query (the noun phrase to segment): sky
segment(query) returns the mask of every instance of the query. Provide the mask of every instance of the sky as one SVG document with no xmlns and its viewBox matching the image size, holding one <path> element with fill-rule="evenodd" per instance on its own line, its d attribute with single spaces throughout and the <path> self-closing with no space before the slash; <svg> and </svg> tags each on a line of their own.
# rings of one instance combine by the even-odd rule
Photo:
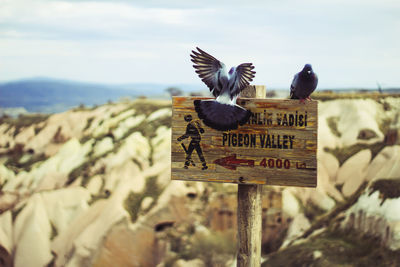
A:
<svg viewBox="0 0 400 267">
<path fill-rule="evenodd" d="M 202 84 L 194 70 L 189 56 L 192 49 L 199 47 L 223 62 L 228 67 L 251 61 L 255 66 L 256 76 L 252 84 L 265 85 L 269 88 L 289 88 L 292 78 L 306 63 L 310 63 L 319 77 L 319 88 L 377 88 L 377 82 L 384 88 L 400 86 L 400 0 L 318 0 L 296 1 L 283 0 L 247 1 L 188 0 L 108 1 L 0 0 L 0 82 L 32 77 L 45 77 L 101 83 L 118 84 L 135 83 Z"/>
</svg>

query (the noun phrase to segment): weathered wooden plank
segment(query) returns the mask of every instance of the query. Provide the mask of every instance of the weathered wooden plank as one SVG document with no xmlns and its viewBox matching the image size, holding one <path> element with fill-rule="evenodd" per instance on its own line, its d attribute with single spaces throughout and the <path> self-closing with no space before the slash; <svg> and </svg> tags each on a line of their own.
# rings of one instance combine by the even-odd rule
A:
<svg viewBox="0 0 400 267">
<path fill-rule="evenodd" d="M 253 115 L 246 124 L 235 130 L 227 131 L 217 131 L 206 126 L 198 118 L 194 108 L 193 101 L 197 99 L 210 99 L 195 97 L 173 97 L 173 104 L 171 157 L 172 161 L 172 179 L 182 180 L 199 181 L 231 182 L 241 184 L 260 184 L 313 187 L 317 186 L 317 165 L 316 160 L 318 123 L 317 118 L 317 101 L 309 101 L 304 105 L 297 100 L 281 99 L 252 99 L 244 98 L 238 99 L 238 104 L 252 111 Z M 199 135 L 200 140 L 199 149 L 194 147 L 191 137 L 178 141 L 180 137 L 184 136 L 189 123 L 203 130 Z M 184 166 L 188 154 L 184 151 L 189 149 L 193 149 L 190 159 L 195 165 L 190 162 L 189 166 Z M 191 115 L 193 119 L 189 122 L 185 121 L 185 115 Z"/>
<path fill-rule="evenodd" d="M 261 264 L 261 258 L 262 214 L 262 185 L 246 185 L 240 184 L 238 191 L 238 240 L 237 267 L 259 267 Z"/>
</svg>

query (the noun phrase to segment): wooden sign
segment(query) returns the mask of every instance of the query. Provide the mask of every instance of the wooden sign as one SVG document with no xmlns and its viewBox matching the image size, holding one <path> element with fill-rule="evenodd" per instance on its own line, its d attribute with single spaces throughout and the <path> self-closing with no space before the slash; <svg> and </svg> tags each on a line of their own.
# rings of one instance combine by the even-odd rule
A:
<svg viewBox="0 0 400 267">
<path fill-rule="evenodd" d="M 246 98 L 238 99 L 237 103 L 253 113 L 248 123 L 235 130 L 227 131 L 218 131 L 204 125 L 194 109 L 193 101 L 197 99 L 210 99 L 195 97 L 173 97 L 172 136 L 172 168 L 171 177 L 175 180 L 236 183 L 241 184 L 257 184 L 291 186 L 316 187 L 317 183 L 317 163 L 316 159 L 317 143 L 317 101 L 307 101 L 305 105 L 297 100 L 260 99 Z"/>
</svg>

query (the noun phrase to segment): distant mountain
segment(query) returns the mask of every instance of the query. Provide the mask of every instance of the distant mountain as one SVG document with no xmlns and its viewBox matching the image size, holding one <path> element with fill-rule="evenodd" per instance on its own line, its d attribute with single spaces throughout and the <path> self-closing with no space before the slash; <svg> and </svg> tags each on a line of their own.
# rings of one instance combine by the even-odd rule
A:
<svg viewBox="0 0 400 267">
<path fill-rule="evenodd" d="M 21 107 L 30 112 L 40 112 L 49 113 L 60 112 L 83 104 L 88 106 L 104 104 L 108 101 L 114 101 L 124 97 L 128 97 L 135 98 L 139 96 L 145 96 L 151 98 L 168 98 L 169 96 L 165 89 L 174 85 L 162 84 L 143 83 L 115 85 L 80 82 L 47 78 L 32 78 L 2 83 L 0 83 L 0 108 L 10 108 Z M 186 85 L 182 84 L 174 86 L 186 92 L 199 89 L 200 86 Z"/>
</svg>

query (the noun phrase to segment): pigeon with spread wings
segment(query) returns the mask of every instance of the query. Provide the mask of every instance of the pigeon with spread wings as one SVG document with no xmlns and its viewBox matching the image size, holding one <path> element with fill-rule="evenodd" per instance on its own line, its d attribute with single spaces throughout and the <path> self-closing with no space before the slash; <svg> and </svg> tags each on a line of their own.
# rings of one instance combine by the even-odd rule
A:
<svg viewBox="0 0 400 267">
<path fill-rule="evenodd" d="M 194 105 L 199 118 L 203 121 L 205 125 L 217 130 L 224 131 L 235 129 L 240 125 L 245 124 L 251 115 L 251 112 L 236 104 L 236 100 L 239 94 L 244 88 L 248 86 L 254 77 L 255 73 L 253 63 L 244 63 L 230 69 L 227 74 L 225 64 L 215 58 L 197 47 L 197 51 L 192 51 L 191 57 L 197 74 L 207 86 L 216 99 L 208 100 L 195 100 Z"/>
<path fill-rule="evenodd" d="M 300 99 L 300 103 L 305 103 L 305 99 L 311 100 L 310 96 L 312 92 L 316 89 L 318 82 L 318 77 L 314 72 L 311 65 L 310 64 L 306 64 L 302 70 L 294 76 L 291 86 L 290 97 L 292 99 Z"/>
</svg>

